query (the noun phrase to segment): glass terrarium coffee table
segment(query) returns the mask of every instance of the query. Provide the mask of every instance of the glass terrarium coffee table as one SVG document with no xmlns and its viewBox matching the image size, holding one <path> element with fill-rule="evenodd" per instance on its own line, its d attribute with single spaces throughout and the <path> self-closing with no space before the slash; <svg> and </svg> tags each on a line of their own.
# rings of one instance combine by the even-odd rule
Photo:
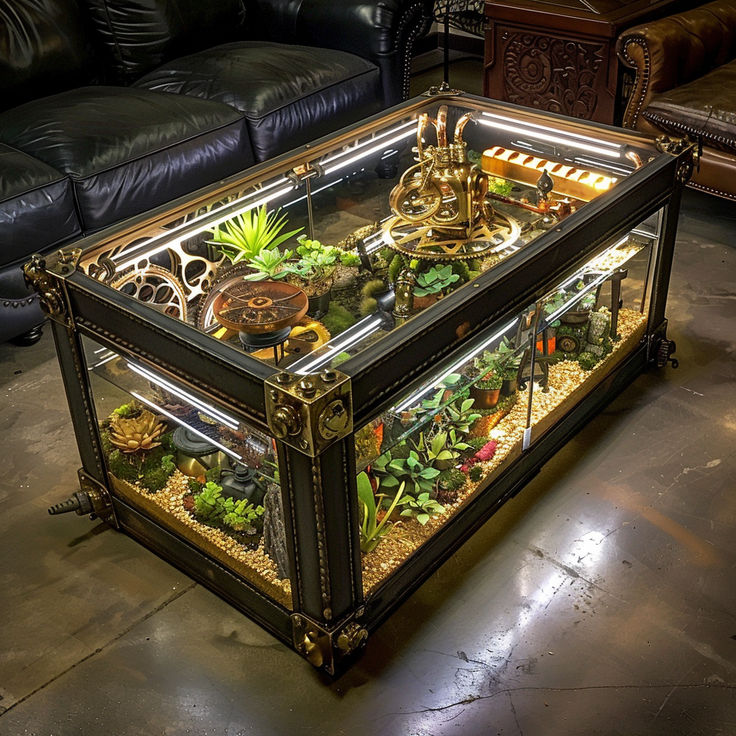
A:
<svg viewBox="0 0 736 736">
<path fill-rule="evenodd" d="M 690 171 L 691 149 L 671 140 L 663 153 L 640 135 L 515 108 L 468 95 L 443 93 L 418 97 L 381 115 L 79 242 L 50 259 L 35 258 L 25 270 L 40 292 L 52 324 L 82 462 L 79 492 L 50 510 L 95 514 L 138 540 L 221 595 L 318 666 L 333 674 L 364 643 L 374 628 L 511 495 L 594 413 L 649 365 L 664 365 L 674 346 L 666 339 L 664 311 L 681 185 Z"/>
</svg>

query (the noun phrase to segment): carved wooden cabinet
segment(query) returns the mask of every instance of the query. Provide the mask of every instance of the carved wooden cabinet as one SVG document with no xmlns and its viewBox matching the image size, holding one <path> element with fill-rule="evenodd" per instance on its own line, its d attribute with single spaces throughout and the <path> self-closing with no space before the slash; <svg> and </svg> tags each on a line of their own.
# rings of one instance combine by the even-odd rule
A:
<svg viewBox="0 0 736 736">
<path fill-rule="evenodd" d="M 684 3 L 673 0 L 561 0 L 554 2 L 535 0 L 487 0 L 485 4 L 486 25 L 485 48 L 484 96 L 543 110 L 610 124 L 617 122 L 618 102 L 625 94 L 615 50 L 617 36 L 627 27 L 701 3 Z"/>
</svg>

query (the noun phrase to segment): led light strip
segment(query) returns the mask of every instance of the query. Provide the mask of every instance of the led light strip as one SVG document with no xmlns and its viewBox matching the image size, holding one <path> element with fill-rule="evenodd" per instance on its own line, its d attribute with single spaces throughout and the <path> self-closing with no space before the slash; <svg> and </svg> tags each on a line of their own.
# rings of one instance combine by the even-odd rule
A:
<svg viewBox="0 0 736 736">
<path fill-rule="evenodd" d="M 324 175 L 332 173 L 349 165 L 378 151 L 383 150 L 388 146 L 405 139 L 416 135 L 415 127 L 416 123 L 412 122 L 412 129 L 406 130 L 384 142 L 378 144 L 366 149 L 351 157 L 340 161 L 324 169 Z M 349 153 L 349 150 L 344 153 Z"/>
<path fill-rule="evenodd" d="M 424 387 L 413 394 L 399 405 L 391 408 L 390 411 L 397 413 L 403 411 L 412 405 L 428 392 L 439 388 L 442 382 L 445 378 L 453 373 L 460 367 L 476 356 L 490 344 L 499 339 L 515 324 L 518 317 L 507 324 L 496 333 L 467 354 L 448 369 L 444 370 L 442 374 L 438 377 L 431 379 L 432 383 Z"/>
<path fill-rule="evenodd" d="M 242 457 L 230 449 L 214 440 L 202 432 L 194 428 L 177 417 L 156 404 L 146 399 L 136 392 L 131 391 L 130 394 L 149 407 L 154 409 L 194 434 L 200 437 L 226 454 L 240 461 L 242 460 Z"/>
<path fill-rule="evenodd" d="M 233 205 L 262 194 L 263 192 L 287 181 L 282 179 L 225 205 L 216 212 L 220 215 L 220 219 L 212 221 L 213 212 L 209 211 L 166 232 L 153 237 L 144 243 L 112 256 L 111 260 L 115 261 L 125 256 L 129 259 L 116 266 L 116 273 L 135 265 L 138 261 L 145 257 L 150 257 L 165 250 L 174 244 L 181 242 L 181 238 L 171 237 L 185 229 L 187 238 L 211 229 L 214 225 L 237 216 L 280 197 L 294 189 L 294 185 L 291 183 L 266 196 L 244 205 L 240 208 L 232 209 Z M 206 223 L 190 230 L 192 224 L 206 220 Z M 166 240 L 158 246 L 150 247 L 154 242 Z M 131 253 L 137 254 L 130 258 Z M 222 212 L 227 209 L 227 213 Z"/>
<path fill-rule="evenodd" d="M 239 429 L 239 424 L 236 420 L 217 409 L 203 402 L 194 396 L 144 368 L 126 360 L 126 362 L 129 368 L 143 377 L 168 391 L 178 397 L 186 401 L 203 412 L 234 430 Z"/>
<path fill-rule="evenodd" d="M 381 324 L 383 320 L 379 317 L 373 316 L 368 316 L 350 328 L 352 334 L 347 335 L 343 334 L 344 340 L 338 340 L 332 347 L 328 341 L 324 347 L 330 347 L 327 351 L 309 361 L 307 356 L 289 367 L 292 371 L 300 375 L 311 374 L 331 359 L 333 355 L 358 342 L 359 340 L 375 331 Z M 306 365 L 299 368 L 299 363 L 306 360 Z"/>
<path fill-rule="evenodd" d="M 362 148 L 376 143 L 380 140 L 400 131 L 405 131 L 409 128 L 413 128 L 412 133 L 416 130 L 417 120 L 410 120 L 380 133 L 373 137 L 361 143 L 357 143 L 353 146 L 345 149 L 337 153 L 329 155 L 321 162 L 322 168 L 326 164 L 337 160 L 354 152 Z M 382 142 L 379 147 L 384 147 L 390 145 L 390 142 Z M 409 136 L 401 136 L 401 138 Z"/>
<path fill-rule="evenodd" d="M 517 134 L 533 135 L 536 139 L 558 144 L 567 145 L 582 150 L 613 158 L 621 158 L 621 145 L 585 136 L 531 123 L 522 122 L 502 116 L 484 112 L 477 122 L 486 126 Z"/>
</svg>

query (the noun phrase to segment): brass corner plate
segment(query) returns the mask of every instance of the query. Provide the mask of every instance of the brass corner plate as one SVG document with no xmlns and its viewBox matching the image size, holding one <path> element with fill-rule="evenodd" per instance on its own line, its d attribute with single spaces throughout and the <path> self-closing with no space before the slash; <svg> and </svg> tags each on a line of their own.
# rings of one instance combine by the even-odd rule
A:
<svg viewBox="0 0 736 736">
<path fill-rule="evenodd" d="M 330 675 L 334 675 L 336 671 L 336 665 L 341 658 L 348 656 L 364 646 L 368 637 L 368 631 L 356 621 L 351 619 L 332 629 L 327 629 L 303 614 L 296 613 L 291 615 L 293 641 L 295 650 L 314 666 L 325 671 Z"/>
<path fill-rule="evenodd" d="M 318 374 L 302 376 L 282 371 L 269 378 L 265 383 L 266 416 L 271 432 L 279 440 L 312 457 L 319 455 L 324 449 L 353 431 L 353 410 L 350 377 L 338 371 L 325 370 Z"/>
<path fill-rule="evenodd" d="M 68 248 L 48 257 L 37 254 L 33 255 L 29 261 L 23 265 L 23 272 L 26 283 L 39 294 L 39 303 L 44 313 L 50 318 L 65 325 L 71 323 L 60 280 L 73 273 L 81 255 L 81 250 L 77 248 Z"/>
</svg>

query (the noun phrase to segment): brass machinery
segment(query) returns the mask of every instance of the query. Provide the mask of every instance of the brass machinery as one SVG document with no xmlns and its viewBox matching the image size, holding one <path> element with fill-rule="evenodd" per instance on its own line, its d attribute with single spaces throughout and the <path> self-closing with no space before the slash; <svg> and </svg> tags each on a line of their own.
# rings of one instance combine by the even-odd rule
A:
<svg viewBox="0 0 736 736">
<path fill-rule="evenodd" d="M 408 168 L 390 194 L 389 202 L 393 215 L 383 225 L 384 241 L 391 248 L 411 256 L 431 260 L 460 260 L 477 258 L 515 241 L 519 234 L 518 223 L 495 211 L 487 198 L 489 185 L 488 175 L 467 159 L 467 145 L 462 136 L 464 128 L 476 115 L 472 112 L 464 113 L 456 123 L 452 142 L 448 144 L 447 127 L 447 105 L 441 105 L 434 120 L 425 112 L 418 118 L 417 135 L 417 164 Z M 435 128 L 437 145 L 424 145 L 424 133 L 430 124 Z"/>
</svg>

